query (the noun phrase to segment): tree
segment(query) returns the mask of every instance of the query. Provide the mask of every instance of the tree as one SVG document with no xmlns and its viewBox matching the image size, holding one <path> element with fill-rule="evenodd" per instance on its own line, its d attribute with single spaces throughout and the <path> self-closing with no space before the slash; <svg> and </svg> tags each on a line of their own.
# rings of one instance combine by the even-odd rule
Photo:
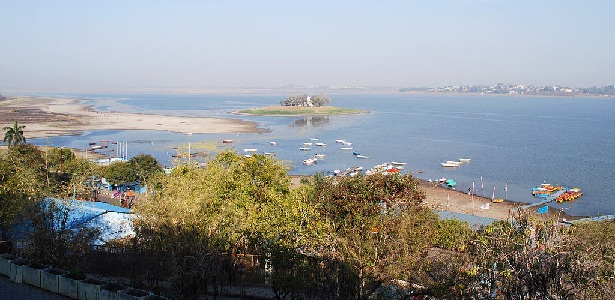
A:
<svg viewBox="0 0 615 300">
<path fill-rule="evenodd" d="M 25 127 L 25 125 L 18 125 L 17 121 L 15 121 L 12 127 L 7 126 L 2 129 L 5 133 L 4 139 L 3 141 L 9 145 L 25 144 L 26 143 L 26 139 L 23 134 L 23 130 Z"/>
<path fill-rule="evenodd" d="M 412 276 L 409 270 L 414 270 L 432 244 L 433 229 L 438 217 L 427 208 L 419 205 L 425 197 L 425 193 L 418 189 L 418 181 L 410 175 L 388 175 L 376 174 L 371 176 L 333 177 L 315 176 L 313 184 L 313 193 L 310 197 L 314 206 L 331 228 L 332 244 L 328 249 L 333 249 L 328 255 L 336 258 L 348 265 L 358 278 L 355 294 L 361 297 L 368 295 L 381 284 L 396 279 L 404 279 Z"/>
<path fill-rule="evenodd" d="M 7 228 L 24 215 L 25 210 L 35 201 L 42 198 L 50 188 L 48 184 L 47 176 L 44 159 L 40 150 L 33 146 L 19 144 L 0 152 L 0 231 Z"/>
<path fill-rule="evenodd" d="M 161 172 L 163 169 L 161 165 L 157 161 L 154 157 L 148 154 L 139 154 L 129 160 L 130 165 L 134 168 L 137 177 L 137 181 L 141 183 L 145 183 L 150 177 L 157 173 Z"/>
<path fill-rule="evenodd" d="M 319 94 L 311 97 L 311 99 L 312 105 L 318 107 L 327 105 L 330 101 L 330 98 L 329 98 L 323 94 Z"/>
<path fill-rule="evenodd" d="M 107 166 L 103 168 L 102 173 L 105 178 L 110 185 L 118 184 L 122 184 L 136 182 L 138 179 L 137 172 L 129 162 L 121 161 L 117 161 L 119 162 L 114 162 Z"/>
</svg>

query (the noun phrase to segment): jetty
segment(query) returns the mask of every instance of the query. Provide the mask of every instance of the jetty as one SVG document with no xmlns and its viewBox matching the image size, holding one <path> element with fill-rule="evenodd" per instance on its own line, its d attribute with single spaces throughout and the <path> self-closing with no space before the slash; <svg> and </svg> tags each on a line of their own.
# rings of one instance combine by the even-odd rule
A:
<svg viewBox="0 0 615 300">
<path fill-rule="evenodd" d="M 561 195 L 565 193 L 565 190 L 559 190 L 545 197 L 545 199 L 539 202 L 526 205 L 519 207 L 522 209 L 524 209 L 542 205 L 550 203 L 554 201 Z"/>
</svg>

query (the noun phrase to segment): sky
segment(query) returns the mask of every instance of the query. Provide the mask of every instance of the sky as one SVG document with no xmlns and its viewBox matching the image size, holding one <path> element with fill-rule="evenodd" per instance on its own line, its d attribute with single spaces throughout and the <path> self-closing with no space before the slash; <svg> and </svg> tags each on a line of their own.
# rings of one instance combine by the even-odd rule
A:
<svg viewBox="0 0 615 300">
<path fill-rule="evenodd" d="M 615 0 L 576 1 L 562 0 L 492 0 L 318 1 L 259 1 L 253 0 L 169 1 L 145 0 L 65 1 L 0 0 L 0 93 L 9 90 L 100 90 L 222 88 L 247 87 L 277 87 L 286 85 L 347 87 L 351 86 L 426 87 L 504 83 L 534 85 L 557 85 L 581 87 L 600 86 L 615 83 Z"/>
</svg>

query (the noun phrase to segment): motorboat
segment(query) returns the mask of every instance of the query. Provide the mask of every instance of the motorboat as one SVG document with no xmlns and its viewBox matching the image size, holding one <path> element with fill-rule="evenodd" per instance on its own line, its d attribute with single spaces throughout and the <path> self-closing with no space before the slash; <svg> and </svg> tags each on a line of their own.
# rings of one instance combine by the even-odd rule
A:
<svg viewBox="0 0 615 300">
<path fill-rule="evenodd" d="M 459 158 L 459 161 L 463 163 L 468 163 L 472 160 L 469 158 Z"/>
<path fill-rule="evenodd" d="M 448 163 L 441 163 L 441 166 L 444 167 L 459 167 L 459 164 L 455 163 L 450 163 L 446 162 Z"/>
<path fill-rule="evenodd" d="M 254 148 L 246 148 L 242 150 L 244 150 L 244 152 L 257 152 L 258 150 Z"/>
<path fill-rule="evenodd" d="M 358 155 L 355 156 L 358 158 L 364 159 L 368 159 L 371 157 L 367 156 L 358 154 Z"/>
<path fill-rule="evenodd" d="M 315 158 L 307 158 L 309 159 L 303 160 L 303 164 L 306 165 L 313 165 L 317 163 L 317 159 Z"/>
<path fill-rule="evenodd" d="M 320 146 L 323 147 L 327 145 L 324 143 L 315 143 L 316 146 Z"/>
<path fill-rule="evenodd" d="M 324 158 L 327 156 L 324 154 L 315 154 L 315 157 L 318 158 Z"/>
<path fill-rule="evenodd" d="M 226 143 L 232 143 L 235 141 L 231 139 L 225 139 L 221 142 Z"/>
<path fill-rule="evenodd" d="M 311 151 L 311 148 L 309 147 L 300 147 L 299 149 L 302 151 Z"/>
<path fill-rule="evenodd" d="M 277 144 L 277 142 L 273 141 L 269 142 L 271 144 L 269 145 L 276 146 Z"/>
</svg>

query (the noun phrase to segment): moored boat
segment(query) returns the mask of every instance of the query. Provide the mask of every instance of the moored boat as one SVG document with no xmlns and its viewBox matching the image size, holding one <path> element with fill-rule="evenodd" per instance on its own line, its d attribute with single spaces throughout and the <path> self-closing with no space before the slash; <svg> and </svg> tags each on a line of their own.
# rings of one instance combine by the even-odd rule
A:
<svg viewBox="0 0 615 300">
<path fill-rule="evenodd" d="M 468 163 L 472 160 L 469 158 L 459 158 L 459 161 L 463 163 Z"/>
<path fill-rule="evenodd" d="M 303 164 L 306 165 L 313 165 L 317 163 L 317 159 L 315 158 L 307 158 L 309 159 L 303 160 Z"/>
<path fill-rule="evenodd" d="M 444 167 L 459 167 L 459 164 L 454 163 L 450 163 L 446 162 L 448 163 L 441 163 L 441 166 Z"/>
<path fill-rule="evenodd" d="M 299 149 L 302 151 L 311 151 L 311 148 L 309 147 L 300 147 Z"/>
<path fill-rule="evenodd" d="M 242 150 L 244 150 L 244 152 L 257 152 L 258 150 L 254 148 L 246 148 Z"/>
<path fill-rule="evenodd" d="M 232 143 L 235 141 L 231 139 L 225 139 L 221 142 L 226 143 Z"/>
</svg>

